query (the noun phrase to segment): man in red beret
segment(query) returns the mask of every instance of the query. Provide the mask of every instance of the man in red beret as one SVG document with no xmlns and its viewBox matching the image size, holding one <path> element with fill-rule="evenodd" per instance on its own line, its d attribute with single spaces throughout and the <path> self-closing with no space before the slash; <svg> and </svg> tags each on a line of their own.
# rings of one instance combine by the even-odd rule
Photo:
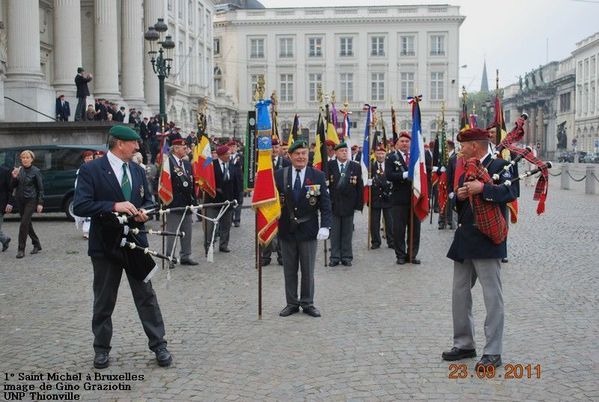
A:
<svg viewBox="0 0 599 402">
<path fill-rule="evenodd" d="M 496 244 L 478 229 L 474 217 L 473 207 L 470 203 L 470 197 L 481 196 L 487 202 L 498 204 L 505 217 L 506 203 L 516 199 L 516 186 L 501 185 L 512 177 L 510 172 L 502 169 L 508 162 L 501 159 L 492 159 L 489 149 L 489 132 L 479 128 L 472 128 L 460 132 L 457 138 L 461 145 L 461 151 L 465 159 L 479 159 L 491 177 L 496 173 L 500 175 L 499 183 L 484 183 L 479 180 L 464 181 L 464 174 L 459 179 L 459 186 L 456 192 L 457 199 L 458 227 L 455 232 L 454 239 L 447 256 L 454 261 L 454 269 L 452 299 L 453 327 L 453 348 L 442 353 L 443 360 L 453 361 L 476 356 L 471 289 L 478 277 L 483 289 L 486 316 L 484 328 L 486 340 L 481 360 L 476 364 L 476 369 L 492 365 L 496 367 L 501 366 L 502 343 L 504 320 L 504 308 L 500 275 L 501 259 L 506 256 L 506 241 Z"/>
<path fill-rule="evenodd" d="M 194 188 L 194 181 L 190 162 L 185 158 L 187 150 L 187 144 L 185 140 L 181 138 L 177 138 L 172 141 L 171 148 L 171 153 L 169 156 L 170 174 L 173 188 L 173 200 L 168 206 L 173 208 L 184 207 L 191 205 L 197 205 Z M 186 234 L 180 241 L 180 263 L 183 265 L 189 265 L 194 266 L 199 264 L 192 257 L 192 213 L 181 211 L 172 211 L 167 217 L 167 231 L 174 232 L 178 229 Z M 175 243 L 175 237 L 169 236 L 167 239 L 167 255 L 170 255 Z M 175 268 L 172 264 L 170 268 Z"/>
<path fill-rule="evenodd" d="M 358 145 L 353 145 L 351 148 L 351 160 L 359 163 L 361 162 L 362 154 L 362 153 L 359 149 Z"/>
<path fill-rule="evenodd" d="M 334 149 L 336 145 L 334 141 L 327 139 L 325 141 L 327 156 L 327 161 L 330 161 L 335 160 L 336 156 L 335 151 L 335 149 Z"/>
<path fill-rule="evenodd" d="M 236 200 L 239 193 L 238 185 L 239 181 L 237 177 L 238 171 L 230 163 L 230 151 L 227 145 L 222 145 L 216 148 L 217 158 L 213 160 L 213 165 L 215 177 L 216 190 L 216 194 L 214 198 L 207 196 L 207 203 L 222 203 L 226 201 L 232 201 Z M 228 246 L 233 213 L 233 208 L 229 207 L 221 218 L 218 223 L 219 237 L 219 251 L 226 253 L 230 252 Z M 214 225 L 210 220 L 207 220 L 206 230 L 204 243 L 205 251 L 208 252 L 212 238 Z M 217 217 L 221 207 L 208 207 L 205 214 L 212 219 Z"/>
</svg>

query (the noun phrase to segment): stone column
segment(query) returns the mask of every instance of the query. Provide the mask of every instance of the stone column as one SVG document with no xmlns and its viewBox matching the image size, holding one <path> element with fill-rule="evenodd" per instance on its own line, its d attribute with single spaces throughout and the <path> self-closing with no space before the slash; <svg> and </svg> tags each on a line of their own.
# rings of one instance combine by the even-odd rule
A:
<svg viewBox="0 0 599 402">
<path fill-rule="evenodd" d="M 149 63 L 147 55 L 143 51 L 143 34 L 144 30 L 142 26 L 142 0 L 122 0 L 122 28 L 121 32 L 122 40 L 122 48 L 121 53 L 122 67 L 121 94 L 125 101 L 136 108 L 143 108 L 144 96 L 144 78 L 143 63 L 147 61 Z"/>
<path fill-rule="evenodd" d="M 40 66 L 40 46 L 39 21 L 39 7 L 38 0 L 9 0 L 8 5 L 8 16 L 7 20 L 8 26 L 8 57 L 7 81 L 41 81 L 42 77 Z"/>
<path fill-rule="evenodd" d="M 154 72 L 151 64 L 149 60 L 148 51 L 150 51 L 150 43 L 144 40 L 144 55 L 143 59 L 144 73 L 144 85 L 145 99 L 148 106 L 153 114 L 157 114 L 159 110 L 159 85 L 157 76 Z M 166 3 L 161 0 L 144 0 L 144 21 L 143 32 L 145 32 L 150 25 L 154 25 L 160 17 L 161 18 L 166 17 L 165 6 Z M 158 44 L 154 43 L 154 50 L 157 50 Z"/>
<path fill-rule="evenodd" d="M 54 84 L 55 90 L 59 93 L 65 93 L 71 100 L 75 98 L 76 89 L 74 78 L 77 73 L 77 68 L 81 66 L 82 62 L 81 17 L 81 9 L 80 0 L 54 0 Z"/>
<path fill-rule="evenodd" d="M 118 100 L 120 97 L 118 81 L 118 46 L 117 23 L 117 2 L 113 0 L 96 0 L 94 10 L 94 22 L 95 69 L 92 73 L 94 82 L 95 96 L 112 100 Z"/>
</svg>

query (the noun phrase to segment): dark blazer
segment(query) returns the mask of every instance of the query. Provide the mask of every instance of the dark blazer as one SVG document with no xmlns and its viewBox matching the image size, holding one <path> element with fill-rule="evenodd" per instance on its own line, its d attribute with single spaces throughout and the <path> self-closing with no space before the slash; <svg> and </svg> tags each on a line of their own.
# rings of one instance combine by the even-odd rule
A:
<svg viewBox="0 0 599 402">
<path fill-rule="evenodd" d="M 62 103 L 58 97 L 56 101 L 55 113 L 58 121 L 67 121 L 70 116 L 71 112 L 70 111 L 70 106 L 69 102 L 65 100 L 64 105 Z"/>
<path fill-rule="evenodd" d="M 391 208 L 391 183 L 387 179 L 384 173 L 380 172 L 379 166 L 377 161 L 371 161 L 371 176 L 372 180 L 371 193 L 371 202 L 373 208 Z"/>
<path fill-rule="evenodd" d="M 105 252 L 103 244 L 110 241 L 104 242 L 102 238 L 102 227 L 98 223 L 98 214 L 111 212 L 115 203 L 125 201 L 121 188 L 106 156 L 82 165 L 79 171 L 74 199 L 74 213 L 78 216 L 88 216 L 92 218 L 89 236 L 89 242 L 88 255 L 94 257 L 103 257 Z M 130 162 L 129 167 L 132 183 L 131 203 L 137 208 L 149 208 L 153 206 L 152 197 L 148 185 L 145 172 L 138 164 Z M 148 244 L 146 234 L 136 235 L 139 245 L 147 247 Z M 138 227 L 143 228 L 143 224 Z"/>
<path fill-rule="evenodd" d="M 216 191 L 216 196 L 212 198 L 208 196 L 209 202 L 214 203 L 218 203 L 226 201 L 232 201 L 237 199 L 239 191 L 238 186 L 239 179 L 237 178 L 238 170 L 229 168 L 229 180 L 224 182 L 224 176 L 221 167 L 221 160 L 217 158 L 213 161 L 213 165 L 215 177 Z"/>
<path fill-rule="evenodd" d="M 118 110 L 113 116 L 113 120 L 120 122 L 124 122 L 125 114 L 125 113 L 120 110 Z"/>
<path fill-rule="evenodd" d="M 350 159 L 353 161 L 357 161 L 355 162 L 360 163 L 362 159 L 362 151 L 358 151 L 356 154 L 351 156 Z"/>
<path fill-rule="evenodd" d="M 194 184 L 191 165 L 189 161 L 183 160 L 183 170 L 178 166 L 174 157 L 170 154 L 169 158 L 170 172 L 173 190 L 173 201 L 167 206 L 172 207 L 182 207 L 196 204 L 194 189 Z"/>
<path fill-rule="evenodd" d="M 332 224 L 331 202 L 327 188 L 325 177 L 323 173 L 311 167 L 306 167 L 306 171 L 304 181 L 302 184 L 302 193 L 297 202 L 294 200 L 292 185 L 292 167 L 280 169 L 275 172 L 275 182 L 281 199 L 282 209 L 281 215 L 278 222 L 279 238 L 289 241 L 306 241 L 315 240 L 320 227 L 330 228 Z M 306 196 L 306 185 L 320 185 L 320 195 L 316 197 L 317 201 L 316 205 L 310 205 L 309 200 Z M 300 220 L 304 220 L 293 231 L 290 212 L 288 208 L 288 204 L 293 208 L 295 217 Z M 287 183 L 285 183 L 284 174 L 287 174 Z M 318 211 L 320 211 L 320 226 L 319 224 Z"/>
<path fill-rule="evenodd" d="M 237 194 L 243 191 L 243 170 L 244 162 L 243 155 L 237 151 L 235 158 L 231 155 L 230 164 L 230 170 L 236 170 L 235 178 L 237 182 L 236 185 Z"/>
<path fill-rule="evenodd" d="M 277 162 L 275 163 L 274 157 L 273 160 L 273 167 L 275 171 L 291 165 L 291 161 L 289 159 L 279 156 Z"/>
<path fill-rule="evenodd" d="M 354 210 L 362 210 L 363 206 L 363 184 L 361 167 L 358 163 L 348 160 L 346 162 L 345 175 L 341 177 L 337 160 L 328 161 L 329 189 L 333 214 L 337 216 L 348 216 L 353 215 Z"/>
<path fill-rule="evenodd" d="M 385 162 L 385 176 L 392 184 L 391 205 L 409 205 L 411 202 L 411 181 L 403 178 L 403 173 L 408 171 L 408 166 L 399 151 L 396 151 L 389 154 Z"/>
<path fill-rule="evenodd" d="M 91 81 L 93 79 L 90 77 L 86 78 L 81 75 L 82 74 L 77 74 L 75 77 L 75 82 L 77 90 L 76 95 L 77 98 L 81 98 L 89 96 L 90 94 L 87 83 Z"/>
<path fill-rule="evenodd" d="M 457 160 L 457 155 L 455 152 L 449 157 L 448 161 L 446 169 L 447 169 L 447 186 L 448 194 L 452 192 L 454 192 L 453 183 L 455 175 L 456 164 Z"/>
<path fill-rule="evenodd" d="M 15 203 L 12 199 L 12 184 L 13 180 L 11 170 L 5 166 L 0 165 L 0 215 L 4 215 L 4 213 L 7 203 L 12 205 Z"/>
<path fill-rule="evenodd" d="M 457 200 L 457 194 L 456 199 L 458 218 L 458 227 L 455 232 L 453 242 L 448 252 L 447 257 L 455 261 L 462 262 L 466 259 L 486 259 L 505 258 L 507 254 L 505 241 L 498 245 L 494 244 L 490 239 L 477 229 L 474 222 L 474 215 L 468 198 L 462 201 Z M 504 216 L 506 213 L 506 203 L 516 199 L 516 191 L 515 187 L 502 185 L 504 181 L 512 178 L 512 174 L 509 171 L 500 175 L 499 184 L 484 184 L 482 195 L 485 200 L 498 204 Z M 496 159 L 489 165 L 488 170 L 490 176 L 501 171 L 504 165 L 509 163 L 501 159 Z M 489 156 L 482 162 L 486 166 L 491 157 Z M 464 179 L 463 174 L 459 180 L 460 186 L 463 185 Z"/>
</svg>

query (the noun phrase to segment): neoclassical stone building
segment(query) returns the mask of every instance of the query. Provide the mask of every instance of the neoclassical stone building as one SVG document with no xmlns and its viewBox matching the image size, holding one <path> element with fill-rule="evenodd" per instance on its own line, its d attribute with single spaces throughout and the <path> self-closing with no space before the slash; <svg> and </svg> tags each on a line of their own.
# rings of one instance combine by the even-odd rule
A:
<svg viewBox="0 0 599 402">
<path fill-rule="evenodd" d="M 294 114 L 299 113 L 302 125 L 314 135 L 318 110 L 317 88 L 320 83 L 327 94 L 335 90 L 338 109 L 347 99 L 355 127 L 352 134 L 359 142 L 363 133 L 365 116 L 362 108 L 365 103 L 376 105 L 383 113 L 390 133 L 390 109 L 392 105 L 397 111 L 400 128 L 408 128 L 411 121 L 410 110 L 405 97 L 422 93 L 423 131 L 428 138 L 444 101 L 446 109 L 446 121 L 458 120 L 459 108 L 459 28 L 465 17 L 460 15 L 459 7 L 447 5 L 414 5 L 339 7 L 277 8 L 260 9 L 255 2 L 237 1 L 235 6 L 219 7 L 214 22 L 215 54 L 215 92 L 231 101 L 239 111 L 241 119 L 252 106 L 252 98 L 258 76 L 264 73 L 268 95 L 276 89 L 279 99 L 279 122 L 284 131 L 291 128 Z"/>
<path fill-rule="evenodd" d="M 145 115 L 158 112 L 158 79 L 153 71 L 147 53 L 149 46 L 143 36 L 147 26 L 156 22 L 158 18 L 164 18 L 175 43 L 171 73 L 166 85 L 168 118 L 187 129 L 195 126 L 195 113 L 198 100 L 206 97 L 209 102 L 209 131 L 217 136 L 231 128 L 223 125 L 224 119 L 216 118 L 216 103 L 213 91 L 213 30 L 214 2 L 209 0 L 2 0 L 0 6 L 0 121 L 48 121 L 46 117 L 2 98 L 7 96 L 43 113 L 54 117 L 55 97 L 64 93 L 70 102 L 73 120 L 76 104 L 74 79 L 77 67 L 82 66 L 94 76 L 90 86 L 91 97 L 87 103 L 92 103 L 95 96 L 115 101 L 122 105 L 143 110 Z"/>
</svg>

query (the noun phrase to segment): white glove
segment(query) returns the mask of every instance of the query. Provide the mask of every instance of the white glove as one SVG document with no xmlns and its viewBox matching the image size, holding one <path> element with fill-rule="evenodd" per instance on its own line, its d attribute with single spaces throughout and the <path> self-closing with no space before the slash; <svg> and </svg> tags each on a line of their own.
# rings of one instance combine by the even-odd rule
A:
<svg viewBox="0 0 599 402">
<path fill-rule="evenodd" d="M 403 179 L 407 179 L 408 177 L 408 172 L 406 171 L 407 172 L 403 172 Z"/>
<path fill-rule="evenodd" d="M 323 227 L 321 228 L 320 228 L 318 233 L 317 236 L 317 240 L 327 240 L 329 237 L 329 229 L 324 227 Z"/>
<path fill-rule="evenodd" d="M 372 179 L 368 179 L 367 182 L 367 186 L 372 186 L 373 179 L 372 181 Z"/>
<path fill-rule="evenodd" d="M 441 173 L 446 172 L 446 169 L 443 165 L 440 169 L 440 171 Z"/>
<path fill-rule="evenodd" d="M 449 199 L 453 199 L 455 197 L 455 193 L 454 192 L 450 192 L 448 195 Z"/>
<path fill-rule="evenodd" d="M 433 166 L 432 168 L 432 172 L 437 172 L 439 168 L 437 166 Z"/>
</svg>

